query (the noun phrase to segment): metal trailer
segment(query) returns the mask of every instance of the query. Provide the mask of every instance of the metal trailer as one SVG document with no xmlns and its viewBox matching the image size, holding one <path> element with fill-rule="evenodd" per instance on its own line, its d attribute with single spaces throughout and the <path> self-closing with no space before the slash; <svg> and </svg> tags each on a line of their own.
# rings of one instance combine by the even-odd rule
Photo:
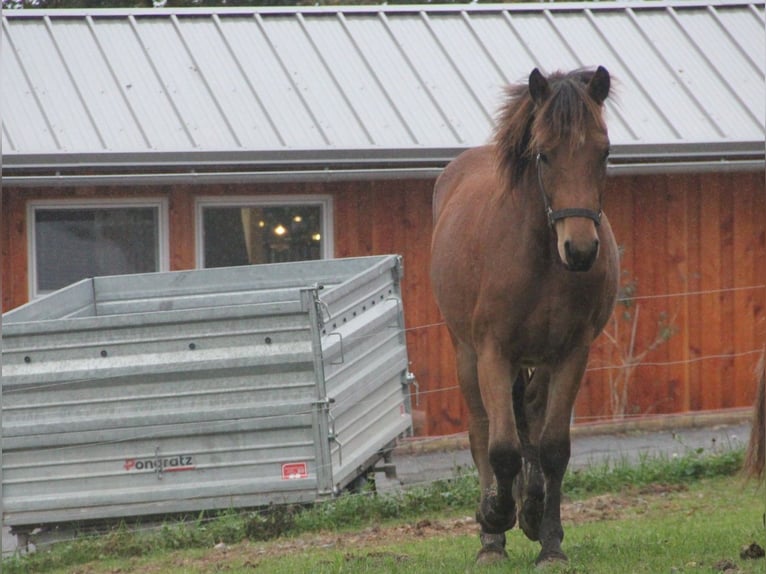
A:
<svg viewBox="0 0 766 574">
<path fill-rule="evenodd" d="M 293 503 L 312 502 L 337 492 L 365 475 L 389 451 L 397 437 L 411 431 L 408 364 L 400 287 L 403 263 L 398 255 L 381 256 L 87 279 L 3 315 L 3 402 L 2 406 L 4 523 L 22 534 L 38 525 Z"/>
</svg>

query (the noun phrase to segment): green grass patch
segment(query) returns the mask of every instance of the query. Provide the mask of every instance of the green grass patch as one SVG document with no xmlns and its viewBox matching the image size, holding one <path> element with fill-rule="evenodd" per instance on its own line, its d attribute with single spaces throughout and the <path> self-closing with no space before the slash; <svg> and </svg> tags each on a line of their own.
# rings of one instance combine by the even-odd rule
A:
<svg viewBox="0 0 766 574">
<path fill-rule="evenodd" d="M 680 484 L 695 480 L 720 476 L 732 476 L 740 471 L 744 458 L 744 449 L 712 451 L 699 448 L 680 456 L 669 456 L 665 455 L 651 456 L 641 455 L 636 463 L 630 463 L 624 458 L 589 466 L 585 468 L 567 472 L 562 489 L 569 496 L 574 498 L 618 490 L 630 486 L 639 487 L 657 483 L 670 484 Z"/>
<path fill-rule="evenodd" d="M 466 470 L 458 473 L 454 479 L 437 481 L 426 486 L 415 487 L 402 492 L 377 496 L 370 492 L 359 494 L 346 494 L 336 499 L 319 504 L 305 510 L 296 516 L 294 532 L 303 532 L 324 529 L 342 529 L 384 522 L 393 519 L 405 519 L 414 518 L 429 513 L 473 509 L 476 505 L 480 495 L 477 473 L 473 470 Z"/>
<path fill-rule="evenodd" d="M 766 561 L 739 558 L 739 547 L 756 540 L 764 544 L 764 529 L 762 524 L 763 496 L 752 486 L 744 488 L 737 477 L 698 480 L 687 490 L 673 491 L 652 501 L 649 508 L 623 519 L 565 524 L 566 534 L 564 548 L 570 558 L 569 564 L 546 568 L 545 573 L 562 574 L 678 574 L 722 572 L 729 565 L 738 574 L 762 573 L 766 571 Z M 315 574 L 420 574 L 424 572 L 438 572 L 442 574 L 487 573 L 540 573 L 533 564 L 540 545 L 528 541 L 517 529 L 508 534 L 509 561 L 494 566 L 481 567 L 473 563 L 480 544 L 476 535 L 453 535 L 449 533 L 431 538 L 402 537 L 393 543 L 371 544 L 350 543 L 329 548 L 313 548 L 271 556 L 259 556 L 260 545 L 245 550 L 245 555 L 227 563 L 227 572 L 238 574 L 255 570 L 277 574 L 292 574 L 308 572 Z M 178 569 L 170 562 L 163 565 L 163 572 L 174 574 L 217 571 L 206 560 L 184 565 L 190 569 Z"/>
</svg>

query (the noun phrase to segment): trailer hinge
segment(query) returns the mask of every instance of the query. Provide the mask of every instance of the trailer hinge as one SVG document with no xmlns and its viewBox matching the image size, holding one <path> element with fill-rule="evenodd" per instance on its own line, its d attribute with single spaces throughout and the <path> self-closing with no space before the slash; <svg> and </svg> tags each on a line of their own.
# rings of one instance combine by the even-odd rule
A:
<svg viewBox="0 0 766 574">
<path fill-rule="evenodd" d="M 397 256 L 397 260 L 396 265 L 392 269 L 392 275 L 395 283 L 398 284 L 400 283 L 403 277 L 403 260 L 402 256 Z"/>
<path fill-rule="evenodd" d="M 330 411 L 330 406 L 335 403 L 335 399 L 330 397 L 325 397 L 313 403 L 313 405 L 322 409 L 327 415 L 329 424 L 328 435 L 328 441 L 333 442 L 338 446 L 338 450 L 339 466 L 342 466 L 342 444 L 338 437 L 336 430 L 336 423 L 335 419 Z"/>
<path fill-rule="evenodd" d="M 328 435 L 328 440 L 335 443 L 338 448 L 338 465 L 341 466 L 343 465 L 342 456 L 342 451 L 343 445 L 339 439 L 336 432 L 335 427 L 335 420 L 331 416 L 331 426 Z"/>
<path fill-rule="evenodd" d="M 330 406 L 335 403 L 335 399 L 330 397 L 325 397 L 311 403 L 313 407 L 314 406 L 320 407 L 327 411 L 329 411 Z"/>
<path fill-rule="evenodd" d="M 316 314 L 316 322 L 319 330 L 323 329 L 325 322 L 324 313 L 326 313 L 329 320 L 330 314 L 327 304 L 319 298 L 319 291 L 323 290 L 324 286 L 315 282 L 311 287 L 301 289 L 301 292 L 307 294 L 311 304 L 315 310 Z M 302 300 L 302 311 L 309 312 L 307 297 L 303 295 Z"/>
</svg>

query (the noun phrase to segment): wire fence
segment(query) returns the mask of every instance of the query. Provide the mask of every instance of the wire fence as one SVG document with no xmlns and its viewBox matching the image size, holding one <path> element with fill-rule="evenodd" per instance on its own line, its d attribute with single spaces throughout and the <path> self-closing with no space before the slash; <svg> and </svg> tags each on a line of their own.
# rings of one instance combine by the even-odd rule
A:
<svg viewBox="0 0 766 574">
<path fill-rule="evenodd" d="M 649 360 L 642 358 L 640 362 L 631 364 L 621 363 L 599 364 L 590 363 L 586 369 L 585 373 L 595 373 L 609 371 L 624 371 L 638 366 L 643 367 L 656 367 L 663 368 L 697 364 L 717 360 L 727 360 L 748 357 L 757 357 L 765 353 L 766 340 L 762 345 L 752 348 L 738 349 L 722 353 L 711 353 L 681 358 L 672 358 L 665 360 Z M 757 284 L 744 286 L 667 293 L 618 297 L 617 303 L 634 303 L 642 301 L 652 301 L 664 299 L 680 299 L 692 297 L 711 296 L 719 296 L 727 294 L 758 291 L 759 290 L 766 292 L 766 284 Z M 457 391 L 460 386 L 452 385 L 435 389 L 419 390 L 418 395 L 423 398 L 435 394 Z M 614 414 L 605 414 L 601 415 L 578 416 L 578 422 L 593 422 L 616 419 Z M 407 332 L 443 327 L 447 324 L 443 321 L 406 328 Z M 628 414 L 620 415 L 620 419 L 645 417 L 645 412 L 633 415 Z"/>
<path fill-rule="evenodd" d="M 312 414 L 315 410 L 314 406 L 308 406 L 304 409 L 276 415 L 263 414 L 255 416 L 237 417 L 224 420 L 202 421 L 195 423 L 196 428 L 211 432 L 226 432 L 245 422 L 271 419 L 288 418 Z M 732 359 L 750 356 L 760 356 L 764 351 L 763 347 L 737 350 L 729 353 L 717 353 L 686 358 L 661 361 L 642 361 L 640 366 L 667 367 L 704 362 L 709 360 Z M 715 295 L 741 291 L 766 290 L 766 285 L 754 285 L 750 286 L 699 291 L 649 295 L 630 297 L 631 300 L 648 300 L 664 298 Z M 80 378 L 45 384 L 37 384 L 33 387 L 35 391 L 57 389 L 68 386 L 81 386 L 96 379 Z M 429 396 L 459 391 L 458 384 L 432 389 L 420 389 L 416 391 L 416 400 Z M 397 327 L 401 332 L 408 333 L 444 327 L 446 322 L 441 321 L 405 328 Z M 152 432 L 145 434 L 132 434 L 124 440 L 99 441 L 85 444 L 90 445 L 101 445 L 153 438 Z M 626 364 L 615 363 L 606 365 L 590 365 L 585 372 L 613 371 L 629 368 Z M 9 396 L 28 391 L 27 387 L 3 387 L 3 394 Z M 614 420 L 613 414 L 587 416 L 587 421 Z M 75 446 L 51 447 L 51 450 L 61 450 L 83 448 L 83 444 Z M 376 334 L 356 336 L 348 340 L 349 344 Z M 641 418 L 642 414 L 632 415 L 626 414 L 624 418 Z M 226 392 L 235 392 L 243 389 L 230 389 Z M 342 407 L 344 402 L 338 402 L 335 406 Z M 362 400 L 360 404 L 364 405 L 366 401 Z"/>
</svg>

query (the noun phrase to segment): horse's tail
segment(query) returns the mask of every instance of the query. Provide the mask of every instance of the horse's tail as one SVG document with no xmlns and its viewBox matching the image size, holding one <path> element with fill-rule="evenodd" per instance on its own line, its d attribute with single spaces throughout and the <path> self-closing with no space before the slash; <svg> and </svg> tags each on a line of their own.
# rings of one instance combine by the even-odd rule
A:
<svg viewBox="0 0 766 574">
<path fill-rule="evenodd" d="M 516 423 L 517 431 L 521 442 L 522 452 L 525 457 L 530 455 L 530 451 L 529 422 L 528 422 L 524 405 L 526 387 L 532 377 L 528 369 L 521 369 L 514 382 L 512 389 L 513 407 Z"/>
<path fill-rule="evenodd" d="M 745 455 L 743 472 L 749 478 L 754 478 L 760 481 L 764 480 L 764 475 L 766 456 L 766 356 L 761 356 L 756 372 L 759 379 L 756 397 L 753 409 L 752 425 L 747 449 Z"/>
</svg>

